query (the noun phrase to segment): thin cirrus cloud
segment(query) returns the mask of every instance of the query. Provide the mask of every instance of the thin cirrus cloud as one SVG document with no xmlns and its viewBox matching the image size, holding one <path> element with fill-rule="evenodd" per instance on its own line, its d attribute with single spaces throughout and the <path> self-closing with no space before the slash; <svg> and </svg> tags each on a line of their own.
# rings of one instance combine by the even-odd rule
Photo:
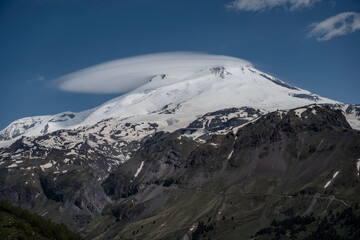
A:
<svg viewBox="0 0 360 240">
<path fill-rule="evenodd" d="M 229 10 L 254 11 L 260 11 L 269 10 L 275 8 L 285 8 L 283 9 L 292 11 L 313 6 L 316 2 L 320 2 L 322 0 L 236 0 L 226 5 L 226 8 Z"/>
<path fill-rule="evenodd" d="M 38 74 L 37 74 L 32 78 L 27 80 L 26 82 L 29 84 L 29 83 L 40 82 L 45 82 L 46 80 L 45 76 Z"/>
<path fill-rule="evenodd" d="M 62 90 L 73 92 L 102 94 L 119 93 L 128 92 L 147 83 L 153 78 L 158 75 L 164 74 L 181 79 L 191 75 L 202 69 L 209 67 L 213 67 L 221 65 L 232 66 L 247 65 L 251 66 L 251 63 L 241 59 L 226 56 L 205 54 L 192 52 L 171 52 L 167 53 L 162 53 L 145 55 L 121 59 L 103 63 L 66 75 L 51 82 Z"/>
<path fill-rule="evenodd" d="M 338 36 L 349 34 L 354 32 L 360 29 L 360 14 L 353 12 L 344 12 L 329 18 L 323 21 L 318 23 L 314 23 L 310 25 L 311 30 L 307 33 L 309 38 L 315 37 L 319 41 L 326 41 Z"/>
</svg>

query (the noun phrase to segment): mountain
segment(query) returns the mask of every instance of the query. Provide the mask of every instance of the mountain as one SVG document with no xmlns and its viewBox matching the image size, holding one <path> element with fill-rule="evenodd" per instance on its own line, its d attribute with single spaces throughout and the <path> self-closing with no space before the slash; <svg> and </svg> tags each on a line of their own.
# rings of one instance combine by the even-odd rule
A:
<svg viewBox="0 0 360 240">
<path fill-rule="evenodd" d="M 15 141 L 11 146 L 0 149 L 1 160 L 0 165 L 0 182 L 3 186 L 0 190 L 0 198 L 4 198 L 31 208 L 39 213 L 78 228 L 86 224 L 92 219 L 101 215 L 103 208 L 112 201 L 105 193 L 101 184 L 107 177 L 123 163 L 130 159 L 133 153 L 142 148 L 144 143 L 155 134 L 158 126 L 156 123 L 139 123 L 119 122 L 113 119 L 107 119 L 89 127 L 83 127 L 73 130 L 60 130 L 37 137 L 23 137 Z M 265 111 L 258 109 L 244 107 L 227 109 L 204 115 L 189 124 L 188 128 L 180 129 L 185 137 L 201 144 L 215 134 L 225 134 L 263 115 Z"/>
<path fill-rule="evenodd" d="M 114 154 L 107 142 L 101 139 L 102 133 L 89 132 L 88 136 L 82 135 L 87 130 L 61 130 L 38 137 L 22 138 L 1 152 L 2 159 L 0 167 L 0 198 L 4 198 L 28 208 L 41 215 L 66 224 L 89 239 L 126 238 L 171 238 L 194 237 L 204 222 L 207 235 L 234 239 L 241 234 L 252 235 L 275 219 L 279 220 L 311 213 L 322 216 L 330 206 L 331 211 L 340 211 L 360 201 L 358 185 L 360 150 L 360 133 L 351 128 L 340 110 L 335 111 L 325 106 L 311 105 L 291 110 L 281 110 L 267 113 L 251 108 L 232 108 L 203 115 L 185 127 L 172 132 L 154 132 L 141 140 L 134 140 L 137 144 L 127 161 L 113 162 L 114 158 L 107 154 Z M 62 141 L 72 136 L 75 145 L 67 149 Z M 111 124 L 104 120 L 92 129 L 105 129 Z M 114 139 L 122 132 L 111 126 L 114 134 L 109 135 Z M 90 139 L 95 145 L 91 147 L 88 143 Z M 137 127 L 126 124 L 132 130 Z"/>
<path fill-rule="evenodd" d="M 132 158 L 111 174 L 102 184 L 106 193 L 114 201 L 105 207 L 102 216 L 94 220 L 83 229 L 82 233 L 90 238 L 107 239 L 133 238 L 172 239 L 250 239 L 260 228 L 270 224 L 273 219 L 281 220 L 291 217 L 308 215 L 321 216 L 329 211 L 338 212 L 359 202 L 359 180 L 357 164 L 360 156 L 360 132 L 351 129 L 340 111 L 333 111 L 328 107 L 310 106 L 286 111 L 276 111 L 265 115 L 258 120 L 247 124 L 234 133 L 230 132 L 224 135 L 214 135 L 202 144 L 186 137 L 181 130 L 170 133 L 158 133 L 153 137 L 148 139 Z M 97 231 L 106 228 L 104 232 Z"/>
<path fill-rule="evenodd" d="M 145 84 L 124 95 L 111 100 L 95 108 L 79 113 L 66 112 L 50 116 L 31 117 L 17 120 L 0 132 L 0 199 L 7 199 L 42 216 L 67 225 L 88 239 L 131 239 L 135 238 L 188 239 L 237 239 L 240 235 L 246 239 L 270 225 L 272 220 L 281 221 L 311 214 L 323 218 L 329 210 L 340 213 L 359 202 L 360 132 L 360 105 L 342 103 L 322 97 L 288 84 L 255 69 L 246 62 L 229 60 L 224 64 L 211 64 L 162 72 L 148 79 Z"/>
<path fill-rule="evenodd" d="M 226 108 L 246 106 L 261 108 L 268 111 L 273 111 L 279 109 L 287 109 L 312 104 L 329 104 L 342 111 L 348 116 L 353 127 L 359 129 L 360 106 L 345 104 L 322 97 L 286 83 L 276 78 L 257 70 L 245 63 L 233 60 L 220 67 L 213 62 L 214 66 L 202 66 L 190 71 L 186 69 L 181 73 L 170 71 L 172 73 L 167 75 L 166 71 L 151 78 L 147 83 L 124 95 L 109 101 L 93 109 L 78 113 L 65 112 L 51 116 L 44 116 L 24 118 L 13 122 L 0 132 L 0 146 L 8 145 L 23 136 L 36 136 L 63 129 L 74 129 L 86 126 L 91 126 L 105 119 L 113 118 L 119 121 L 124 121 L 136 123 L 141 122 L 153 122 L 159 125 L 158 130 L 172 131 L 185 126 L 201 115 Z"/>
</svg>

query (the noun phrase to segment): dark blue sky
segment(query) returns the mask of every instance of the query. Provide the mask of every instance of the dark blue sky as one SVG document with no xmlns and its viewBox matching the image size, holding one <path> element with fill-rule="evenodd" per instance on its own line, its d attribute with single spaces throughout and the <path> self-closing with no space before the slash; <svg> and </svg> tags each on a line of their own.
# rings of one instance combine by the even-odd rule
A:
<svg viewBox="0 0 360 240">
<path fill-rule="evenodd" d="M 48 84 L 52 80 L 66 74 L 103 62 L 143 54 L 173 51 L 192 51 L 233 56 L 251 61 L 258 69 L 278 77 L 282 80 L 323 96 L 347 103 L 360 103 L 360 30 L 325 41 L 319 41 L 314 37 L 308 39 L 309 25 L 326 19 L 344 12 L 360 13 L 360 1 L 354 0 L 321 1 L 308 8 L 297 9 L 292 11 L 279 7 L 257 11 L 229 10 L 224 6 L 232 1 L 221 0 L 121 0 L 86 0 L 1 0 L 0 5 L 0 105 L 2 111 L 0 122 L 0 130 L 12 121 L 22 117 L 38 115 L 54 114 L 64 111 L 79 111 L 94 107 L 118 95 L 102 95 L 71 93 L 62 91 Z"/>
</svg>

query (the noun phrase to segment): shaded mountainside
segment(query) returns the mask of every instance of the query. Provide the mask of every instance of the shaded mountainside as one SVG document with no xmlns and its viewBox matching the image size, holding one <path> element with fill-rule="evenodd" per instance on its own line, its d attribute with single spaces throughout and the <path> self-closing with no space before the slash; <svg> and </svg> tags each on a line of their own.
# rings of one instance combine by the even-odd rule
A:
<svg viewBox="0 0 360 240">
<path fill-rule="evenodd" d="M 289 218 L 308 215 L 321 216 L 325 215 L 330 211 L 339 212 L 360 201 L 359 180 L 357 162 L 360 157 L 360 133 L 351 129 L 340 111 L 334 111 L 326 107 L 311 106 L 287 111 L 279 111 L 268 114 L 238 130 L 237 134 L 214 135 L 203 144 L 183 136 L 180 130 L 173 133 L 159 133 L 147 140 L 143 148 L 139 149 L 130 160 L 123 164 L 102 183 L 106 193 L 114 201 L 103 210 L 102 217 L 97 218 L 83 229 L 82 233 L 89 237 L 129 239 L 135 238 L 168 238 L 220 239 L 248 239 L 262 227 L 269 225 L 274 218 L 279 221 Z M 107 228 L 104 232 L 98 230 Z"/>
<path fill-rule="evenodd" d="M 61 130 L 38 137 L 23 137 L 8 147 L 0 149 L 0 198 L 4 198 L 28 208 L 42 215 L 67 224 L 75 230 L 87 224 L 93 219 L 101 215 L 103 209 L 111 200 L 106 194 L 100 183 L 122 163 L 131 157 L 133 153 L 143 145 L 145 141 L 157 132 L 157 125 L 152 123 L 120 123 L 112 119 L 107 119 L 89 127 L 85 127 L 75 130 Z M 257 109 L 243 107 L 245 108 L 234 108 L 207 114 L 207 117 L 201 117 L 194 122 L 203 124 L 201 126 L 182 129 L 184 138 L 189 138 L 189 141 L 203 142 L 213 134 L 228 132 L 239 125 L 250 121 L 260 116 L 263 111 Z M 217 127 L 208 130 L 206 124 Z"/>
<path fill-rule="evenodd" d="M 335 111 L 325 106 L 310 105 L 306 107 L 269 113 L 253 108 L 232 108 L 205 114 L 184 128 L 171 133 L 156 131 L 156 126 L 147 123 L 142 126 L 143 135 L 137 136 L 131 125 L 112 125 L 111 119 L 101 122 L 85 134 L 74 130 L 63 130 L 35 138 L 23 138 L 4 150 L 0 164 L 0 198 L 5 198 L 59 222 L 63 222 L 89 239 L 209 239 L 249 239 L 261 229 L 269 227 L 273 220 L 279 221 L 312 215 L 323 219 L 331 210 L 335 215 L 360 202 L 359 172 L 360 150 L 360 132 L 352 129 L 340 110 Z M 119 152 L 126 148 L 130 160 L 113 162 L 115 152 Z M 61 148 L 66 141 L 70 144 Z M 129 149 L 131 142 L 135 146 Z"/>
<path fill-rule="evenodd" d="M 312 215 L 308 216 L 299 216 L 293 217 L 280 221 L 276 221 L 275 219 L 271 222 L 271 226 L 261 229 L 251 238 L 258 239 L 295 239 L 316 240 L 320 239 L 333 240 L 355 240 L 360 239 L 360 213 L 358 203 L 353 207 L 346 208 L 341 211 L 336 211 L 336 213 L 331 210 L 328 213 L 316 218 Z"/>
</svg>

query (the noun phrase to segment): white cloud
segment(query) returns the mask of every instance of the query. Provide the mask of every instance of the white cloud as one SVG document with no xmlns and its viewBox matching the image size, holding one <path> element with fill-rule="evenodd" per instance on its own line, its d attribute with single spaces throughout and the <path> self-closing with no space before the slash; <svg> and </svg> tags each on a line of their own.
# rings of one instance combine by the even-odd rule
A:
<svg viewBox="0 0 360 240">
<path fill-rule="evenodd" d="M 46 80 L 45 77 L 45 76 L 38 74 L 37 74 L 33 77 L 35 78 L 29 79 L 26 81 L 27 83 L 40 82 L 44 82 Z"/>
<path fill-rule="evenodd" d="M 254 11 L 261 11 L 269 9 L 277 8 L 278 7 L 286 9 L 291 11 L 307 7 L 309 7 L 322 0 L 236 0 L 226 5 L 227 9 L 231 10 Z"/>
<path fill-rule="evenodd" d="M 67 91 L 89 93 L 123 93 L 128 92 L 150 81 L 155 75 L 165 74 L 172 75 L 181 78 L 187 77 L 202 68 L 224 65 L 252 65 L 244 60 L 226 56 L 205 54 L 188 52 L 171 52 L 167 53 L 152 54 L 128 58 L 107 62 L 91 67 L 66 75 L 53 81 L 60 89 Z"/>
<path fill-rule="evenodd" d="M 345 35 L 356 31 L 360 29 L 360 14 L 353 12 L 344 12 L 318 23 L 314 23 L 310 25 L 311 30 L 309 31 L 308 36 L 309 38 L 314 37 L 319 41 L 324 41 L 329 40 L 336 36 Z"/>
<path fill-rule="evenodd" d="M 45 81 L 45 77 L 42 75 L 37 75 L 37 80 L 40 81 Z"/>
</svg>

